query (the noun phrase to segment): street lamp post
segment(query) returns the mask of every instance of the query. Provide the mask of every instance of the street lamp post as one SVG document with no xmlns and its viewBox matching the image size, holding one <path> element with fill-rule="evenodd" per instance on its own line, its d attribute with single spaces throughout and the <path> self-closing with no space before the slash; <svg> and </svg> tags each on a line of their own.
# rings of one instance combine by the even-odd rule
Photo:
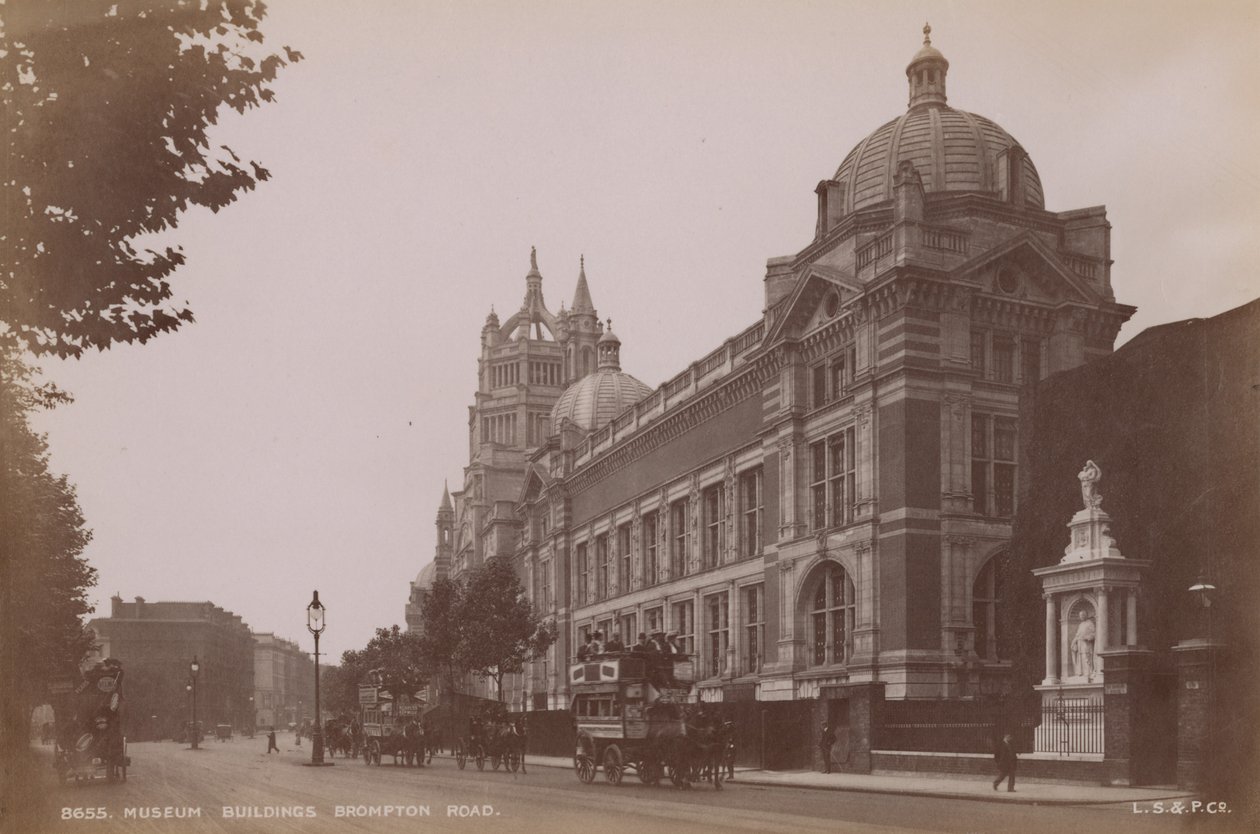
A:
<svg viewBox="0 0 1260 834">
<path fill-rule="evenodd" d="M 308 629 L 314 636 L 315 648 L 315 714 L 314 725 L 311 739 L 312 743 L 311 765 L 318 766 L 334 764 L 324 761 L 324 747 L 320 703 L 319 670 L 319 638 L 325 627 L 325 608 L 320 601 L 317 589 L 313 594 L 313 599 L 307 607 Z"/>
<path fill-rule="evenodd" d="M 191 749 L 199 749 L 199 736 L 196 710 L 197 682 L 200 666 L 196 656 L 195 655 L 190 665 L 190 682 L 189 687 L 191 692 L 192 704 L 192 736 Z"/>
</svg>

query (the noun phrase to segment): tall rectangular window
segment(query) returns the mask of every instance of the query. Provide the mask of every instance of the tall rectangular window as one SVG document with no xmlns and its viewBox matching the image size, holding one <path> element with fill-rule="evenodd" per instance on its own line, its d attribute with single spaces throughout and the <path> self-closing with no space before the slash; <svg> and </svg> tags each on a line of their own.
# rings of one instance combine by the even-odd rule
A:
<svg viewBox="0 0 1260 834">
<path fill-rule="evenodd" d="M 631 546 L 631 528 L 629 523 L 619 526 L 617 533 L 619 566 L 618 575 L 618 592 L 623 594 L 631 591 L 631 565 L 632 561 Z"/>
<path fill-rule="evenodd" d="M 762 469 L 759 467 L 743 473 L 739 476 L 740 504 L 740 529 L 739 544 L 740 556 L 751 557 L 761 552 L 762 520 Z"/>
<path fill-rule="evenodd" d="M 1007 383 L 1014 383 L 1015 341 L 1010 335 L 995 335 L 992 340 L 993 379 L 998 382 Z"/>
<path fill-rule="evenodd" d="M 727 592 L 706 596 L 707 621 L 706 626 L 707 635 L 706 656 L 706 666 L 709 677 L 718 677 L 725 668 L 727 651 L 729 644 L 729 613 Z"/>
<path fill-rule="evenodd" d="M 828 402 L 828 394 L 827 390 L 828 376 L 826 363 L 821 363 L 812 367 L 811 372 L 811 407 L 816 408 L 820 407 Z"/>
<path fill-rule="evenodd" d="M 828 488 L 830 493 L 831 515 L 831 522 L 834 527 L 852 522 L 854 509 L 855 469 L 854 430 L 850 428 L 831 436 L 828 440 Z"/>
<path fill-rule="evenodd" d="M 972 329 L 970 336 L 970 353 L 972 369 L 977 372 L 981 379 L 987 378 L 986 345 L 986 331 Z"/>
<path fill-rule="evenodd" d="M 974 513 L 1008 518 L 1014 514 L 1017 446 L 1017 424 L 1014 418 L 980 414 L 972 414 L 972 488 Z"/>
<path fill-rule="evenodd" d="M 635 613 L 630 613 L 620 617 L 617 626 L 619 635 L 624 645 L 628 648 L 635 644 L 637 637 L 637 619 Z"/>
<path fill-rule="evenodd" d="M 744 638 L 742 664 L 742 673 L 747 674 L 755 674 L 761 670 L 764 638 L 764 585 L 759 584 L 742 589 L 744 608 L 743 616 L 744 624 Z"/>
<path fill-rule="evenodd" d="M 670 508 L 671 562 L 671 575 L 675 577 L 687 575 L 688 570 L 688 554 L 687 550 L 688 530 L 689 500 L 684 498 L 673 503 Z"/>
<path fill-rule="evenodd" d="M 607 598 L 609 591 L 610 560 L 607 533 L 596 537 L 595 544 L 597 572 L 596 577 L 597 584 L 596 595 L 597 600 Z"/>
<path fill-rule="evenodd" d="M 695 641 L 694 603 L 691 599 L 673 604 L 671 612 L 672 616 L 672 630 L 677 633 L 679 644 L 685 654 L 694 654 Z"/>
<path fill-rule="evenodd" d="M 847 394 L 852 384 L 855 358 L 855 350 L 852 346 L 841 350 L 831 361 L 830 367 L 831 373 L 831 393 L 833 399 L 837 399 Z"/>
<path fill-rule="evenodd" d="M 1038 381 L 1041 376 L 1041 346 L 1040 341 L 1033 339 L 1022 339 L 1020 353 L 1021 369 L 1021 383 L 1026 384 Z"/>
<path fill-rule="evenodd" d="M 994 501 L 994 514 L 1000 517 L 1009 517 L 1014 514 L 1015 504 L 1016 438 L 1016 419 L 1007 417 L 994 417 L 993 481 Z"/>
<path fill-rule="evenodd" d="M 649 636 L 664 629 L 663 618 L 663 607 L 655 607 L 644 611 L 644 617 L 645 631 Z"/>
<path fill-rule="evenodd" d="M 540 601 L 543 613 L 551 610 L 551 560 L 546 560 L 540 564 L 539 570 L 542 585 Z"/>
<path fill-rule="evenodd" d="M 578 578 L 577 597 L 579 605 L 586 604 L 588 600 L 589 578 L 589 558 L 588 547 L 586 543 L 576 545 L 576 557 Z"/>
<path fill-rule="evenodd" d="M 826 487 L 826 444 L 824 440 L 810 445 L 811 519 L 811 526 L 813 530 L 824 529 L 827 525 L 826 510 L 827 506 Z"/>
<path fill-rule="evenodd" d="M 703 552 L 705 568 L 712 568 L 720 565 L 724 538 L 723 533 L 724 489 L 721 485 L 711 487 L 705 491 L 703 500 L 704 518 Z"/>
<path fill-rule="evenodd" d="M 643 586 L 647 587 L 656 584 L 659 575 L 658 568 L 658 539 L 659 531 L 658 527 L 660 515 L 659 510 L 643 515 L 641 533 L 642 537 L 643 567 Z"/>
</svg>

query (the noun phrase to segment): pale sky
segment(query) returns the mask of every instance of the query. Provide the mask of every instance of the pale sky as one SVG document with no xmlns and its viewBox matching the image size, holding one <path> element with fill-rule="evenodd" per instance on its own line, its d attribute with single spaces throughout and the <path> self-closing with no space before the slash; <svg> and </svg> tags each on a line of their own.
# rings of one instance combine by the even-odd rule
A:
<svg viewBox="0 0 1260 834">
<path fill-rule="evenodd" d="M 274 631 L 312 649 L 303 611 L 315 587 L 329 609 L 323 646 L 333 654 L 365 644 L 375 627 L 401 623 L 410 580 L 433 557 L 433 519 L 445 479 L 461 485 L 481 326 L 492 304 L 504 319 L 521 304 L 530 245 L 536 246 L 548 306 L 570 305 L 582 253 L 596 307 L 623 339 L 622 367 L 655 387 L 761 315 L 766 258 L 795 253 L 813 238 L 817 181 L 831 177 L 848 150 L 907 105 L 905 69 L 930 20 L 933 44 L 949 58 L 949 104 L 993 118 L 1020 141 L 1036 163 L 1051 211 L 1106 204 L 1112 231 L 1116 299 L 1139 308 L 1120 341 L 1155 323 L 1221 312 L 1260 296 L 1260 166 L 1255 148 L 1260 131 L 1260 5 L 1256 2 L 590 2 L 470 3 L 273 0 L 264 30 L 274 49 L 287 43 L 307 56 L 277 81 L 278 102 L 240 117 L 228 113 L 217 137 L 270 169 L 274 178 L 218 215 L 195 211 L 174 235 L 189 257 L 172 282 L 198 322 L 142 347 L 122 347 L 75 362 L 45 361 L 46 375 L 74 393 L 78 401 L 38 420 L 51 442 L 53 467 L 74 481 L 94 539 L 86 553 L 101 575 L 94 597 L 103 615 L 113 592 L 155 600 L 210 600 L 241 615 L 256 631 Z"/>
</svg>

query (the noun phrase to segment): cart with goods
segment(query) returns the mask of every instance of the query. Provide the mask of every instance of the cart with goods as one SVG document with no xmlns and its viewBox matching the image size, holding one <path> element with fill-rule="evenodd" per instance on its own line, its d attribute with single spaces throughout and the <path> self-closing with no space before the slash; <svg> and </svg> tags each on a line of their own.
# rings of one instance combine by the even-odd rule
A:
<svg viewBox="0 0 1260 834">
<path fill-rule="evenodd" d="M 121 663 L 113 658 L 97 664 L 77 681 L 72 679 L 57 681 L 51 687 L 52 702 L 55 718 L 54 767 L 61 782 L 82 782 L 102 779 L 110 782 L 126 780 L 130 759 L 127 753 L 127 743 L 122 731 L 123 680 L 124 675 Z"/>
</svg>

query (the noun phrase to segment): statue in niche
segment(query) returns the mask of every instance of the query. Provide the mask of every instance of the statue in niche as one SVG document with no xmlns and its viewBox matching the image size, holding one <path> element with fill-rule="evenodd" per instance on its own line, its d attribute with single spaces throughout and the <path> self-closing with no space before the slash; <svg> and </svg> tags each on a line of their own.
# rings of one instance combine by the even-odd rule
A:
<svg viewBox="0 0 1260 834">
<path fill-rule="evenodd" d="M 1103 476 L 1101 470 L 1095 462 L 1088 460 L 1078 476 L 1081 486 L 1082 497 L 1086 509 L 1099 509 L 1101 505 L 1102 495 L 1098 492 L 1097 485 Z"/>
<path fill-rule="evenodd" d="M 1096 625 L 1090 611 L 1082 610 L 1079 615 L 1080 622 L 1070 645 L 1074 676 L 1090 678 L 1094 673 L 1095 669 L 1094 654 L 1096 635 Z"/>
</svg>

